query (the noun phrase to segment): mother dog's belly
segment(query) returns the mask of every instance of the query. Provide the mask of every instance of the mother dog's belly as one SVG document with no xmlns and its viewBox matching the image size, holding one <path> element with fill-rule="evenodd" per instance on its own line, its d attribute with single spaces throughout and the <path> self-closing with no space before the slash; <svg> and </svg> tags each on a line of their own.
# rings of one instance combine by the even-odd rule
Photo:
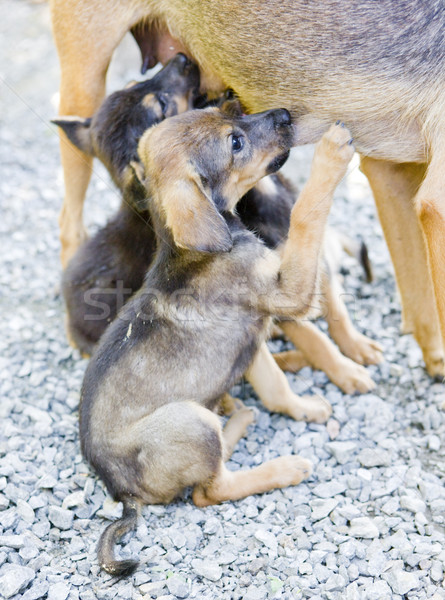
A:
<svg viewBox="0 0 445 600">
<path fill-rule="evenodd" d="M 408 124 L 397 114 L 390 117 L 373 119 L 357 119 L 355 115 L 339 114 L 338 119 L 342 120 L 351 132 L 354 140 L 354 146 L 360 154 L 371 157 L 396 162 L 427 162 L 427 148 L 421 127 L 414 121 Z M 295 145 L 316 143 L 336 118 L 332 116 L 319 116 L 313 113 L 303 114 L 294 110 L 293 116 L 296 127 L 296 136 Z"/>
</svg>

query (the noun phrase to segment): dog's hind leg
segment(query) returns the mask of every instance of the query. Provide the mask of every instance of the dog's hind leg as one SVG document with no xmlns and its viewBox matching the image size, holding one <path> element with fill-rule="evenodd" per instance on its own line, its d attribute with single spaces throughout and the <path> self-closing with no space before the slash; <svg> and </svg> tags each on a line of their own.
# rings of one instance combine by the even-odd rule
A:
<svg viewBox="0 0 445 600">
<path fill-rule="evenodd" d="M 132 23 L 131 9 L 121 2 L 113 4 L 113 11 L 108 14 L 109 8 L 106 3 L 96 3 L 93 10 L 88 0 L 51 0 L 51 11 L 54 36 L 59 57 L 61 70 L 60 99 L 59 114 L 91 117 L 100 104 L 105 92 L 105 81 L 107 69 L 113 52 Z M 62 267 L 66 265 L 86 236 L 83 224 L 83 203 L 91 174 L 92 158 L 75 148 L 68 140 L 64 133 L 60 132 L 60 145 L 65 184 L 65 197 L 59 219 L 60 230 Z"/>
<path fill-rule="evenodd" d="M 333 277 L 330 282 L 325 291 L 326 297 L 326 318 L 328 325 L 330 334 L 340 349 L 341 352 L 355 362 L 361 364 L 379 364 L 383 359 L 381 346 L 376 342 L 357 331 L 351 320 L 347 309 L 342 299 L 343 289 L 338 281 L 337 277 Z"/>
<path fill-rule="evenodd" d="M 285 375 L 275 361 L 266 344 L 263 342 L 245 376 L 256 392 L 264 406 L 270 410 L 288 415 L 297 420 L 321 423 L 325 423 L 332 413 L 331 405 L 322 396 L 302 397 L 298 396 L 292 391 Z"/>
<path fill-rule="evenodd" d="M 193 500 L 196 505 L 202 507 L 222 502 L 228 500 L 237 500 L 254 494 L 263 493 L 275 489 L 296 485 L 311 475 L 312 465 L 310 461 L 296 455 L 279 457 L 249 470 L 229 471 L 222 461 L 218 471 L 207 484 L 196 486 L 193 491 Z"/>
<path fill-rule="evenodd" d="M 439 138 L 433 147 L 431 160 L 424 179 L 415 198 L 416 211 L 419 218 L 427 248 L 428 263 L 432 281 L 437 312 L 432 311 L 428 314 L 429 306 L 422 307 L 428 317 L 437 329 L 434 341 L 436 345 L 433 351 L 429 353 L 430 366 L 429 370 L 436 375 L 444 375 L 445 325 L 445 195 L 444 173 L 445 155 L 445 138 Z M 441 344 L 439 345 L 437 338 L 440 334 Z M 437 324 L 435 313 L 438 317 L 439 328 Z M 419 281 L 414 281 L 415 285 L 419 286 Z"/>
<path fill-rule="evenodd" d="M 412 163 L 398 164 L 362 157 L 361 162 L 361 169 L 368 178 L 373 193 L 382 227 L 394 266 L 397 284 L 401 299 L 402 309 L 402 333 L 412 333 L 421 348 L 426 367 L 431 376 L 443 374 L 443 352 L 432 282 L 429 270 L 425 242 L 415 209 L 414 199 L 425 175 L 426 166 Z M 428 188 L 422 185 L 417 205 L 422 212 L 429 205 L 424 199 L 429 193 Z M 443 163 L 439 163 L 439 178 L 443 176 Z M 440 260 L 442 265 L 444 254 Z M 441 299 L 445 302 L 445 296 Z"/>
</svg>

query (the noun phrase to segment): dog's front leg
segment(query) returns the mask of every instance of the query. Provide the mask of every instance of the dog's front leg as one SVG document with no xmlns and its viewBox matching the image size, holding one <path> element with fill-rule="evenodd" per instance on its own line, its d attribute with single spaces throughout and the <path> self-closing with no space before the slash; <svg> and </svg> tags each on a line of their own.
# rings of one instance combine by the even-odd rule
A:
<svg viewBox="0 0 445 600">
<path fill-rule="evenodd" d="M 317 292 L 319 261 L 326 224 L 335 188 L 345 173 L 354 152 L 349 131 L 341 123 L 332 126 L 317 145 L 309 178 L 292 210 L 288 238 L 283 248 L 281 262 L 274 284 L 274 289 L 264 297 L 265 308 L 272 315 L 287 317 L 299 317 L 308 312 Z"/>
<path fill-rule="evenodd" d="M 51 0 L 51 13 L 54 37 L 59 57 L 61 70 L 60 99 L 59 114 L 91 117 L 100 104 L 105 92 L 105 79 L 110 59 L 114 50 L 132 23 L 132 12 L 121 3 L 114 3 L 111 13 L 107 3 L 95 3 L 94 10 L 88 0 Z M 62 267 L 66 265 L 86 236 L 82 216 L 84 199 L 91 174 L 92 159 L 74 147 L 68 140 L 64 133 L 60 132 L 61 142 L 60 146 L 65 185 L 65 196 L 59 219 L 60 230 Z"/>
</svg>

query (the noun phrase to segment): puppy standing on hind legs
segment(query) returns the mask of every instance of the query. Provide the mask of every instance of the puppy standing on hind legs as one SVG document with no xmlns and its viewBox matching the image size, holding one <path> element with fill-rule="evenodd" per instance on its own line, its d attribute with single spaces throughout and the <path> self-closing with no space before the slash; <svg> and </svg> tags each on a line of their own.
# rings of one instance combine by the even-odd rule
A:
<svg viewBox="0 0 445 600">
<path fill-rule="evenodd" d="M 143 166 L 137 168 L 143 181 L 150 181 L 150 209 L 160 244 L 143 286 L 106 331 L 85 373 L 80 408 L 80 435 L 83 454 L 104 481 L 113 498 L 124 503 L 123 517 L 106 529 L 99 543 L 100 566 L 115 576 L 129 571 L 138 564 L 118 561 L 113 554 L 116 540 L 135 525 L 139 508 L 143 503 L 169 503 L 185 487 L 192 486 L 194 503 L 204 506 L 298 483 L 310 474 L 310 463 L 297 456 L 280 457 L 248 471 L 230 472 L 223 463 L 250 419 L 235 412 L 224 431 L 214 411 L 220 399 L 245 372 L 253 383 L 257 378 L 272 315 L 298 317 L 306 311 L 317 289 L 318 265 L 325 226 L 334 191 L 353 154 L 349 133 L 344 127 L 333 126 L 316 149 L 311 176 L 292 212 L 288 240 L 281 255 L 266 248 L 263 243 L 244 227 L 234 212 L 238 199 L 264 175 L 278 170 L 287 158 L 294 134 L 288 111 L 279 110 L 243 117 L 230 117 L 215 109 L 190 112 L 167 120 L 145 133 L 138 147 Z M 267 406 L 298 419 L 315 420 L 329 416 L 325 403 L 298 398 L 270 398 L 260 397 Z M 240 295 L 235 290 L 247 282 L 249 294 Z"/>
</svg>

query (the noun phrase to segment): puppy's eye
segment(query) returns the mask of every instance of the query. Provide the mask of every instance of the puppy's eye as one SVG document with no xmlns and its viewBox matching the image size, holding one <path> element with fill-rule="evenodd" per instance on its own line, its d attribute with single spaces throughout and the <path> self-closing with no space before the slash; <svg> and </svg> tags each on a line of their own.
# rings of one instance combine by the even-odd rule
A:
<svg viewBox="0 0 445 600">
<path fill-rule="evenodd" d="M 234 152 L 238 152 L 243 149 L 244 144 L 244 140 L 242 136 L 238 136 L 234 134 L 233 133 L 231 137 L 232 151 Z"/>
<path fill-rule="evenodd" d="M 166 95 L 162 93 L 157 94 L 158 103 L 160 104 L 163 116 L 165 116 L 166 113 L 168 108 L 168 99 Z"/>
</svg>

